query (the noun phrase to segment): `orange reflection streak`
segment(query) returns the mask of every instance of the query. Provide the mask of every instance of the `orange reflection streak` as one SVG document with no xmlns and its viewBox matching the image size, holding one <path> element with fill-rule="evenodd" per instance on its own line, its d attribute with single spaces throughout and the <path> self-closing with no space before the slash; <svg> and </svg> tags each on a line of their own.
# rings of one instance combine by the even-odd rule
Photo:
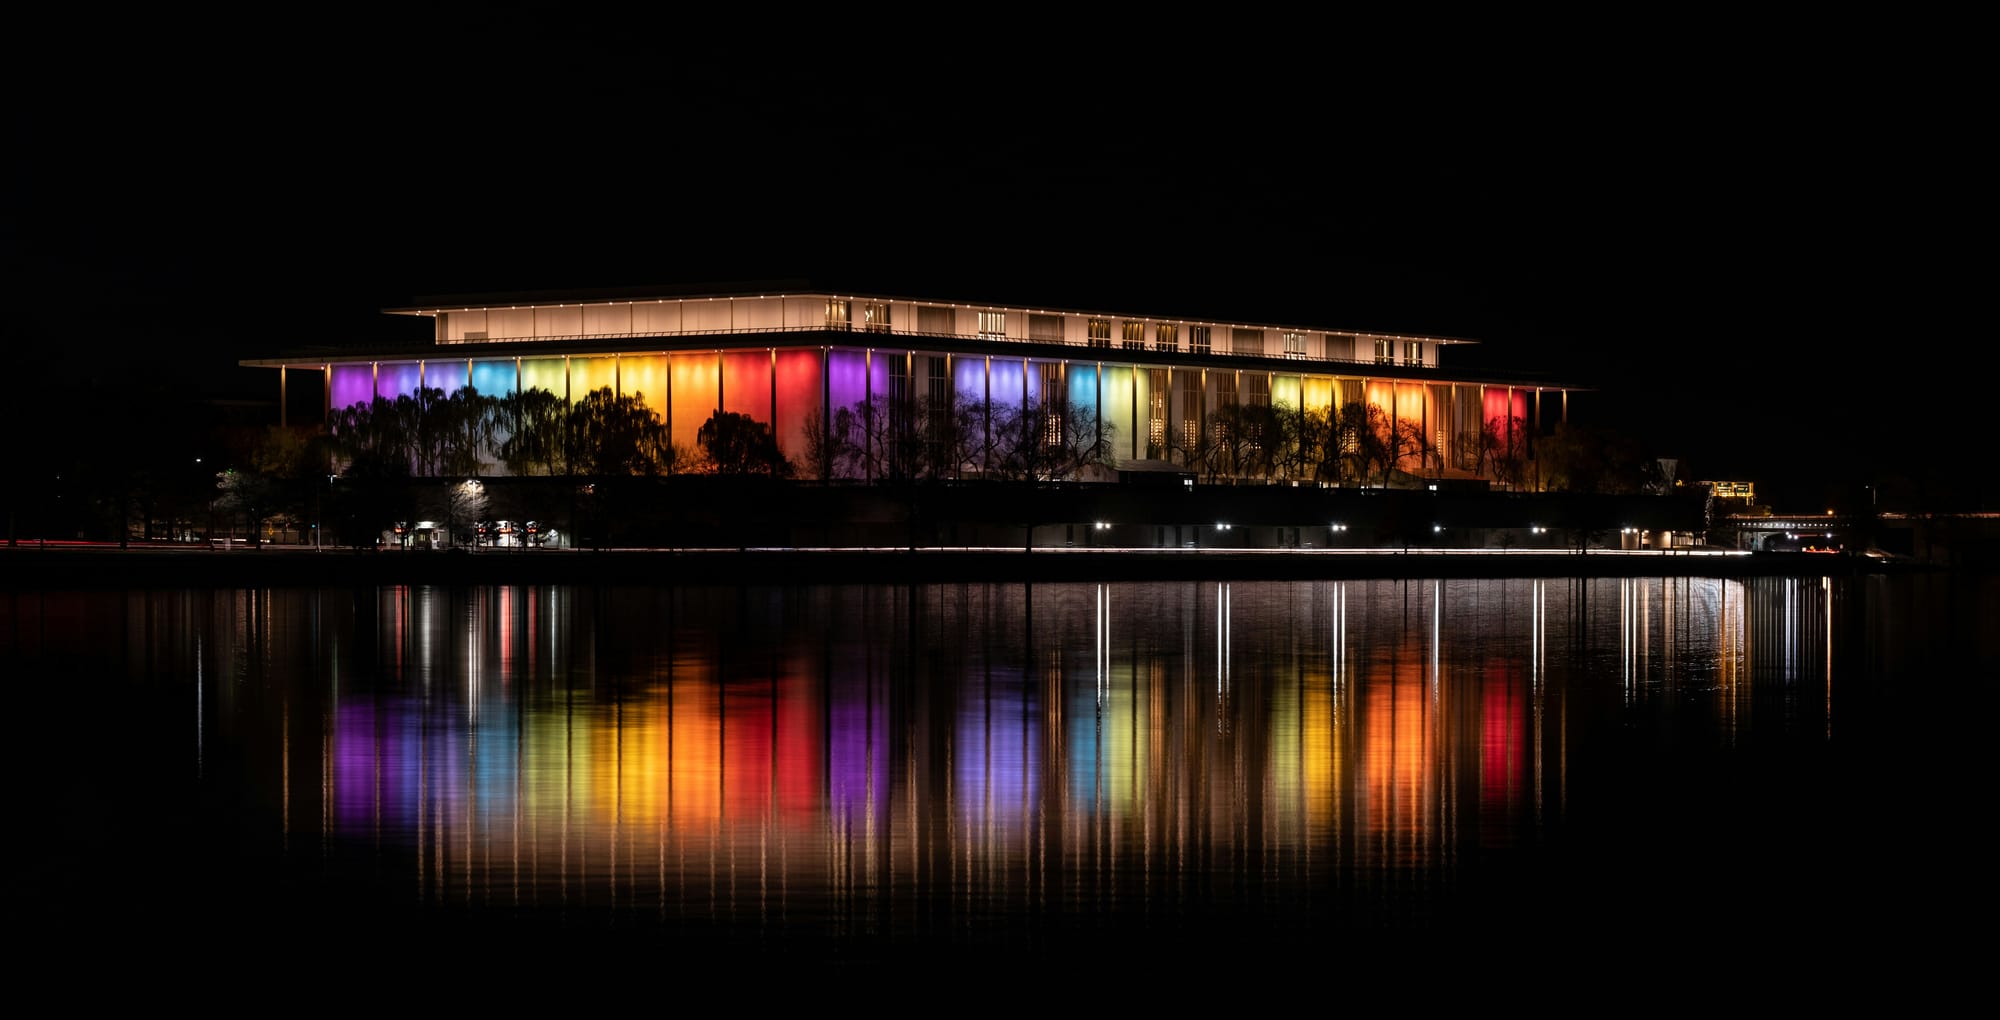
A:
<svg viewBox="0 0 2000 1020">
<path fill-rule="evenodd" d="M 1429 836 L 1428 794 L 1432 786 L 1433 763 L 1429 703 L 1420 648 L 1406 647 L 1397 654 L 1394 663 L 1365 679 L 1362 766 L 1364 795 L 1361 807 L 1366 813 L 1365 833 L 1386 842 L 1377 844 L 1389 863 L 1416 863 Z"/>
<path fill-rule="evenodd" d="M 1334 686 L 1330 677 L 1324 673 L 1309 673 L 1305 679 L 1303 695 L 1301 747 L 1306 820 L 1311 832 L 1325 832 L 1336 822 L 1336 801 L 1339 779 L 1340 734 L 1336 725 L 1336 707 L 1334 703 Z"/>
</svg>

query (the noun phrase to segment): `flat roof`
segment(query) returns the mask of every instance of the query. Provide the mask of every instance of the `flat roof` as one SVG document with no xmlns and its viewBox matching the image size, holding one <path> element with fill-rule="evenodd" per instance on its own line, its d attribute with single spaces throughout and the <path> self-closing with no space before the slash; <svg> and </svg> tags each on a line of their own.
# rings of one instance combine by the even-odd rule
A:
<svg viewBox="0 0 2000 1020">
<path fill-rule="evenodd" d="M 827 298 L 997 310 L 1007 312 L 1101 317 L 1140 321 L 1271 329 L 1423 341 L 1448 345 L 1478 344 L 1478 340 L 1454 336 L 1183 315 L 1158 315 L 1100 309 L 1035 305 L 1012 301 L 953 300 L 934 296 L 923 297 L 831 287 L 802 279 L 656 286 L 421 296 L 417 304 L 382 309 L 386 314 L 427 316 L 445 312 L 488 310 L 521 306 L 623 304 L 666 301 L 789 298 Z"/>
</svg>

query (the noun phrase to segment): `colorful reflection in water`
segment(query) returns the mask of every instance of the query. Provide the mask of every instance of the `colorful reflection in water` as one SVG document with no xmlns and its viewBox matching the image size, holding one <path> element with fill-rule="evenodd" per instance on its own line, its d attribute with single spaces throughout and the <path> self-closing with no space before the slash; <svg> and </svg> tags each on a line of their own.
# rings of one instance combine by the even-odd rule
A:
<svg viewBox="0 0 2000 1020">
<path fill-rule="evenodd" d="M 1550 883 L 1498 889 L 1493 874 L 1632 820 L 1611 805 L 1676 789 L 1679 768 L 1706 781 L 1750 748 L 1784 755 L 1789 776 L 1827 766 L 1849 672 L 1835 666 L 1882 627 L 1842 581 L 1660 579 L 649 589 L 530 588 L 214 591 L 16 596 L 7 606 L 10 662 L 29 670 L 59 659 L 169 709 L 134 725 L 161 754 L 128 766 L 226 793 L 235 824 L 275 847 L 291 877 L 332 876 L 383 900 L 514 918 L 555 911 L 575 923 L 817 939 L 939 939 L 960 943 L 1035 944 L 1089 932 L 1216 934 L 1250 922 L 1261 932 L 1412 930 L 1555 894 Z M 1734 802 L 1719 786 L 1688 795 Z"/>
</svg>

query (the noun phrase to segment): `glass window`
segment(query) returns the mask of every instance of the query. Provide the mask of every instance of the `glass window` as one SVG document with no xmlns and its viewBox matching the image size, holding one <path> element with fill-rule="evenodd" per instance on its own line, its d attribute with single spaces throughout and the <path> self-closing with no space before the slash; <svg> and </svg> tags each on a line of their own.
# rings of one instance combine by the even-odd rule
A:
<svg viewBox="0 0 2000 1020">
<path fill-rule="evenodd" d="M 934 306 L 919 306 L 918 311 L 918 331 L 925 334 L 950 335 L 955 334 L 955 313 L 953 308 Z"/>
<path fill-rule="evenodd" d="M 1155 330 L 1154 349 L 1159 350 L 1177 350 L 1177 327 L 1172 324 L 1157 324 Z"/>
<path fill-rule="evenodd" d="M 1284 332 L 1283 336 L 1283 354 L 1289 358 L 1302 358 L 1306 356 L 1306 338 L 1303 333 L 1293 332 Z"/>
<path fill-rule="evenodd" d="M 1169 397 L 1168 380 L 1169 372 L 1165 369 L 1156 368 L 1148 370 L 1147 445 L 1147 459 L 1158 459 L 1164 457 L 1167 439 L 1167 424 Z"/>
<path fill-rule="evenodd" d="M 978 315 L 978 336 L 983 339 L 1004 339 L 1006 335 L 1006 317 L 1004 312 L 994 311 L 980 311 Z"/>
<path fill-rule="evenodd" d="M 850 326 L 850 315 L 849 302 L 841 299 L 828 299 L 826 303 L 826 328 L 834 330 L 848 330 Z"/>
<path fill-rule="evenodd" d="M 1424 357 L 1421 342 L 1407 341 L 1405 345 L 1404 363 L 1419 366 L 1424 365 Z"/>
<path fill-rule="evenodd" d="M 1111 325 L 1109 320 L 1093 318 L 1088 320 L 1087 327 L 1087 333 L 1088 345 L 1092 347 L 1103 347 L 1108 348 L 1110 344 Z"/>
<path fill-rule="evenodd" d="M 1237 354 L 1262 355 L 1264 338 L 1262 330 L 1241 328 L 1231 328 L 1231 352 Z"/>
<path fill-rule="evenodd" d="M 1392 364 L 1394 359 L 1391 341 L 1379 338 L 1374 341 L 1374 363 L 1379 364 Z"/>
<path fill-rule="evenodd" d="M 1190 345 L 1192 353 L 1205 354 L 1211 353 L 1211 327 L 1200 325 L 1190 327 Z"/>
<path fill-rule="evenodd" d="M 891 331 L 890 306 L 882 303 L 869 303 L 864 306 L 864 328 L 866 332 L 886 333 Z"/>
<path fill-rule="evenodd" d="M 1179 438 L 1183 451 L 1190 455 L 1199 450 L 1202 424 L 1204 413 L 1200 373 L 1192 371 L 1187 371 L 1180 374 L 1181 405 L 1182 409 L 1181 432 Z"/>
<path fill-rule="evenodd" d="M 1049 314 L 1029 314 L 1029 338 L 1038 341 L 1062 342 L 1064 338 L 1062 316 Z"/>
<path fill-rule="evenodd" d="M 1123 324 L 1123 337 L 1120 348 L 1130 350 L 1140 350 L 1145 348 L 1145 323 L 1128 321 Z"/>
</svg>

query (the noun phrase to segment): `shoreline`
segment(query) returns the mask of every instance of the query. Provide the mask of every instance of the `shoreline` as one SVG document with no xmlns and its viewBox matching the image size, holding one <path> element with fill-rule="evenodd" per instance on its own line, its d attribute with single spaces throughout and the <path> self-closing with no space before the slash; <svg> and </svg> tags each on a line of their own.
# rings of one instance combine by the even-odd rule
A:
<svg viewBox="0 0 2000 1020">
<path fill-rule="evenodd" d="M 1945 567 L 1908 561 L 1809 553 L 1740 553 L 1702 550 L 1573 552 L 1474 550 L 1239 550 L 922 548 L 918 549 L 483 550 L 479 551 L 319 550 L 290 546 L 207 548 L 26 547 L 0 548 L 0 588 L 19 590 L 120 587 L 318 587 L 402 585 L 848 583 L 1308 580 L 1441 578 L 1830 576 L 1945 571 Z"/>
</svg>

